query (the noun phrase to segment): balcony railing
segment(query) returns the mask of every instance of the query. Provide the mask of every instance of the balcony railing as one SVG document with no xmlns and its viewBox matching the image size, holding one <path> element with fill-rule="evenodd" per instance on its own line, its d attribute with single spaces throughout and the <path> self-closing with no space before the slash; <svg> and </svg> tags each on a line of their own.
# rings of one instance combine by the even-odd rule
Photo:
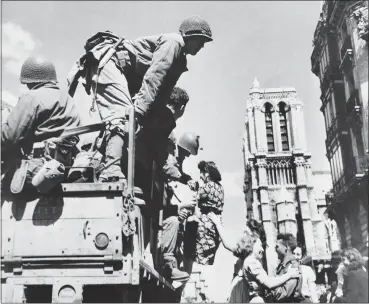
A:
<svg viewBox="0 0 369 304">
<path fill-rule="evenodd" d="M 367 155 L 363 156 L 358 156 L 353 158 L 351 166 L 348 167 L 345 174 L 347 183 L 348 182 L 349 184 L 351 180 L 358 175 L 367 173 L 368 171 L 369 160 Z"/>
<path fill-rule="evenodd" d="M 333 191 L 335 194 L 336 195 L 343 189 L 346 184 L 346 178 L 345 174 L 342 174 L 340 178 L 336 181 L 333 184 Z"/>
<path fill-rule="evenodd" d="M 347 119 L 347 123 L 349 123 L 352 121 L 354 121 L 360 123 L 361 121 L 361 106 L 359 98 L 358 90 L 354 90 L 347 101 L 346 105 Z"/>
<path fill-rule="evenodd" d="M 346 110 L 348 115 L 354 110 L 356 106 L 360 106 L 360 103 L 358 94 L 358 90 L 356 88 L 350 95 L 349 99 L 347 101 L 346 106 Z"/>
<path fill-rule="evenodd" d="M 327 131 L 326 140 L 326 146 L 329 150 L 329 146 L 333 143 L 331 142 L 337 137 L 348 134 L 347 127 L 344 117 L 343 117 L 338 114 L 335 114 L 337 115 L 333 118 Z"/>
<path fill-rule="evenodd" d="M 353 55 L 353 51 L 350 47 L 349 49 L 342 49 L 341 52 L 342 52 L 341 55 L 342 61 L 339 67 L 340 71 L 344 72 L 345 73 L 349 73 L 352 69 L 354 65 Z"/>
<path fill-rule="evenodd" d="M 331 124 L 328 129 L 327 132 L 327 144 L 330 144 L 335 136 L 338 130 L 338 126 L 337 121 L 338 121 L 337 116 L 332 119 Z"/>
<path fill-rule="evenodd" d="M 321 84 L 321 88 L 322 92 L 325 92 L 331 82 L 335 80 L 341 80 L 342 78 L 342 74 L 339 67 L 340 66 L 340 62 L 338 61 L 332 61 L 330 62 L 329 62 L 325 69 L 323 73 L 324 73 L 322 79 Z"/>
<path fill-rule="evenodd" d="M 340 16 L 343 12 L 345 8 L 346 4 L 350 3 L 348 2 L 350 1 L 340 0 L 334 0 L 332 6 L 332 11 L 330 15 L 330 20 L 328 21 L 334 25 L 336 25 L 337 21 L 340 19 Z"/>
<path fill-rule="evenodd" d="M 369 160 L 367 155 L 363 156 L 357 157 L 354 157 L 354 162 L 356 170 L 356 174 L 362 174 L 369 170 L 368 169 Z"/>
<path fill-rule="evenodd" d="M 333 191 L 335 195 L 339 194 L 343 188 L 347 185 L 350 185 L 353 179 L 362 174 L 368 174 L 369 158 L 368 154 L 364 156 L 358 156 L 353 158 L 350 166 L 345 167 L 345 172 L 338 180 L 333 183 Z"/>
</svg>

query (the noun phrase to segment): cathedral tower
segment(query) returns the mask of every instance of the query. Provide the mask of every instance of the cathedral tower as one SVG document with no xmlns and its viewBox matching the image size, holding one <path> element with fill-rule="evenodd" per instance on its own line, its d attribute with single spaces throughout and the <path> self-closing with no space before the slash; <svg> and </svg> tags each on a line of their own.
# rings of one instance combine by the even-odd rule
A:
<svg viewBox="0 0 369 304">
<path fill-rule="evenodd" d="M 320 218 L 317 212 L 316 204 L 314 204 L 312 180 L 311 155 L 306 148 L 305 132 L 303 110 L 303 105 L 294 88 L 281 88 L 261 89 L 256 78 L 252 85 L 247 102 L 244 143 L 245 176 L 244 193 L 245 191 L 248 218 L 253 218 L 262 222 L 266 231 L 268 247 L 266 253 L 268 272 L 273 273 L 278 262 L 275 250 L 275 246 L 277 233 L 293 233 L 297 238 L 298 242 L 305 246 L 307 255 L 316 256 L 316 245 L 313 221 Z"/>
</svg>

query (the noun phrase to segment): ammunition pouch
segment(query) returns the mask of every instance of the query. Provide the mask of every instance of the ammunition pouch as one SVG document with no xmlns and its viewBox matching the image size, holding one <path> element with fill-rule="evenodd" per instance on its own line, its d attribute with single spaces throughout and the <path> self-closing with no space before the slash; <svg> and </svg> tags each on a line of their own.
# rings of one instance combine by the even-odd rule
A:
<svg viewBox="0 0 369 304">
<path fill-rule="evenodd" d="M 55 185 L 63 181 L 65 172 L 65 168 L 63 164 L 54 159 L 45 162 L 41 168 L 37 173 L 32 179 L 32 185 L 41 193 L 46 193 L 50 191 Z"/>
<path fill-rule="evenodd" d="M 19 194 L 26 189 L 31 189 L 33 188 L 32 184 L 32 180 L 35 175 L 40 171 L 45 162 L 45 159 L 41 158 L 33 159 L 28 160 L 22 159 L 16 168 L 12 177 L 10 185 L 10 189 L 13 194 Z"/>
<path fill-rule="evenodd" d="M 74 143 L 65 142 L 61 143 L 56 143 L 49 141 L 45 141 L 42 143 L 34 143 L 32 154 L 30 159 L 21 159 L 14 169 L 11 179 L 10 186 L 10 191 L 14 194 L 19 194 L 26 190 L 36 189 L 32 184 L 32 179 L 41 169 L 47 161 L 45 159 L 53 159 L 66 166 L 72 166 L 74 156 L 76 153 L 77 149 Z"/>
<path fill-rule="evenodd" d="M 129 53 L 127 50 L 120 50 L 119 52 L 118 50 L 113 58 L 116 62 L 116 64 L 121 70 L 125 75 L 127 71 L 127 70 L 131 65 L 131 61 Z"/>
</svg>

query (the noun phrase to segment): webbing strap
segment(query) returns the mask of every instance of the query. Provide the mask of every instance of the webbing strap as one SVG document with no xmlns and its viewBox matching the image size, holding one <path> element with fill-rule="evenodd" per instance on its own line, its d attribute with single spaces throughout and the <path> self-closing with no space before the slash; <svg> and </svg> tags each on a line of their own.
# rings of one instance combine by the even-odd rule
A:
<svg viewBox="0 0 369 304">
<path fill-rule="evenodd" d="M 117 48 L 122 42 L 124 39 L 125 38 L 121 38 L 111 47 L 110 47 L 103 57 L 101 59 L 99 63 L 98 68 L 99 70 L 103 68 L 105 65 L 111 58 L 115 53 Z"/>
<path fill-rule="evenodd" d="M 58 137 L 61 138 L 65 138 L 78 135 L 94 132 L 99 131 L 105 130 L 106 126 L 106 125 L 103 121 L 102 123 L 98 123 L 89 125 L 76 127 L 74 128 L 67 129 Z"/>
</svg>

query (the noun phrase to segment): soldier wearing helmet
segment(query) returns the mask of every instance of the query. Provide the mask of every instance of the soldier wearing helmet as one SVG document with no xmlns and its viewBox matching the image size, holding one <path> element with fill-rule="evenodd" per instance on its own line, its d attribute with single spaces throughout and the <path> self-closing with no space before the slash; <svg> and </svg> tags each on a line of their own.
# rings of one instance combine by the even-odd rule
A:
<svg viewBox="0 0 369 304">
<path fill-rule="evenodd" d="M 180 229 L 180 223 L 190 215 L 191 211 L 196 205 L 196 200 L 187 193 L 191 190 L 196 190 L 193 181 L 190 176 L 184 173 L 182 169 L 182 165 L 184 160 L 191 155 L 197 155 L 199 148 L 199 136 L 195 134 L 187 132 L 182 135 L 177 142 L 172 132 L 170 139 L 171 143 L 168 148 L 168 152 L 169 156 L 163 169 L 168 186 L 170 203 L 164 211 L 164 216 L 162 237 L 160 245 L 164 260 L 164 264 L 163 268 L 165 276 L 169 277 L 173 280 L 182 281 L 186 281 L 189 277 L 188 273 L 178 269 L 178 264 L 176 255 L 178 244 L 178 236 Z M 181 184 L 187 185 L 191 188 L 186 191 Z"/>
<path fill-rule="evenodd" d="M 110 32 L 99 32 L 88 40 L 85 46 L 86 54 L 82 56 L 69 77 L 70 88 L 69 93 L 73 94 L 79 77 L 84 77 L 86 83 L 85 87 L 88 94 L 93 92 L 98 110 L 103 121 L 110 122 L 111 126 L 111 135 L 107 143 L 105 159 L 106 162 L 121 156 L 124 144 L 126 116 L 127 109 L 134 106 L 138 123 L 144 126 L 147 122 L 147 117 L 150 112 L 155 112 L 154 108 L 164 108 L 174 87 L 182 73 L 187 72 L 187 64 L 186 55 L 196 55 L 206 42 L 212 41 L 212 33 L 209 25 L 203 18 L 192 16 L 183 20 L 177 33 L 162 34 L 142 37 L 134 40 L 123 39 Z M 112 165 L 100 174 L 100 181 L 113 181 L 125 178 L 119 165 Z"/>
<path fill-rule="evenodd" d="M 52 62 L 42 57 L 29 57 L 22 65 L 20 76 L 20 82 L 26 85 L 29 90 L 28 92 L 20 96 L 18 102 L 9 115 L 5 123 L 2 124 L 1 139 L 2 170 L 6 170 L 15 162 L 30 155 L 35 142 L 41 142 L 52 137 L 58 137 L 66 128 L 79 126 L 80 118 L 73 102 L 71 98 L 61 98 L 61 93 L 59 88 L 55 68 Z"/>
<path fill-rule="evenodd" d="M 170 139 L 168 147 L 168 157 L 166 163 L 163 168 L 163 170 L 167 180 L 175 180 L 179 181 L 183 183 L 187 183 L 191 178 L 191 177 L 184 173 L 182 169 L 182 165 L 185 159 L 191 155 L 197 155 L 200 147 L 199 142 L 199 136 L 195 134 L 190 132 L 185 132 L 179 139 L 177 143 L 173 133 L 170 135 Z"/>
</svg>

